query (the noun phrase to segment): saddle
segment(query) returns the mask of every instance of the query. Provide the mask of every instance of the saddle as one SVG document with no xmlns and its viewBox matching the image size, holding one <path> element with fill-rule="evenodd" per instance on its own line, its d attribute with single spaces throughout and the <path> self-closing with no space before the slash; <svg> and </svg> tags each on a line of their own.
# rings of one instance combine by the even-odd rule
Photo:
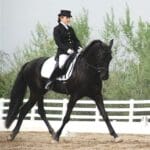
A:
<svg viewBox="0 0 150 150">
<path fill-rule="evenodd" d="M 41 76 L 45 78 L 48 78 L 49 79 L 53 73 L 54 71 L 58 73 L 56 74 L 59 74 L 59 77 L 56 79 L 60 81 L 65 81 L 69 79 L 73 71 L 74 66 L 77 59 L 79 55 L 78 53 L 74 53 L 70 55 L 70 56 L 65 63 L 63 69 L 62 69 L 60 73 L 60 71 L 57 67 L 57 62 L 54 57 L 54 56 L 47 59 L 43 64 L 41 70 Z"/>
</svg>

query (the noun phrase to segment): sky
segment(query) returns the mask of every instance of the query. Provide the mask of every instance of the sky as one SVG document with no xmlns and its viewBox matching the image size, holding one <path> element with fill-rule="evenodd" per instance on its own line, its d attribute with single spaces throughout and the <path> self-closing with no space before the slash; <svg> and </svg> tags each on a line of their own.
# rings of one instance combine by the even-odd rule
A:
<svg viewBox="0 0 150 150">
<path fill-rule="evenodd" d="M 144 21 L 150 21 L 150 0 L 62 0 L 64 1 L 58 0 L 0 0 L 0 49 L 10 54 L 16 51 L 17 47 L 23 47 L 24 44 L 29 42 L 29 40 L 31 37 L 31 31 L 34 31 L 37 23 L 38 22 L 45 25 L 49 27 L 51 36 L 52 34 L 53 27 L 57 25 L 57 15 L 61 9 L 68 9 L 72 11 L 72 17 L 77 16 L 81 13 L 83 8 L 88 9 L 89 19 L 89 23 L 92 35 L 91 38 L 94 39 L 101 38 L 99 32 L 103 29 L 104 17 L 106 12 L 110 12 L 110 9 L 113 8 L 116 17 L 119 18 L 123 17 L 127 3 L 131 11 L 131 15 L 132 19 L 136 22 L 140 16 Z"/>
</svg>

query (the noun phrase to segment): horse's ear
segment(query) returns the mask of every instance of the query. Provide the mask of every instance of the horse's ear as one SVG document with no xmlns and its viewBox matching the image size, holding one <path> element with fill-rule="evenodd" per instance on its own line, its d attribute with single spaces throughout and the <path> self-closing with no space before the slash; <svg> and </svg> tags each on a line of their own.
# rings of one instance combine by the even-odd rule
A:
<svg viewBox="0 0 150 150">
<path fill-rule="evenodd" d="M 109 46 L 111 50 L 113 43 L 114 40 L 112 40 L 114 39 L 110 40 Z"/>
</svg>

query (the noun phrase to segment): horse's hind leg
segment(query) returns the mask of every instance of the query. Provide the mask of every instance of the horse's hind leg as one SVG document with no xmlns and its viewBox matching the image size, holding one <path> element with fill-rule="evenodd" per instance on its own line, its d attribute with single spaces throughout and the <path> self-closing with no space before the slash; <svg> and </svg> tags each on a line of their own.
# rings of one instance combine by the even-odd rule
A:
<svg viewBox="0 0 150 150">
<path fill-rule="evenodd" d="M 37 98 L 35 94 L 31 93 L 30 97 L 28 102 L 24 104 L 24 105 L 20 110 L 20 111 L 17 123 L 8 140 L 13 140 L 16 136 L 19 131 L 19 130 L 21 126 L 22 122 L 26 115 L 34 105 L 36 102 L 36 98 Z"/>
<path fill-rule="evenodd" d="M 45 123 L 48 129 L 50 134 L 53 136 L 54 135 L 54 131 L 50 124 L 49 123 L 46 117 L 46 113 L 44 109 L 43 100 L 43 96 L 41 96 L 38 100 L 38 112 Z"/>
</svg>

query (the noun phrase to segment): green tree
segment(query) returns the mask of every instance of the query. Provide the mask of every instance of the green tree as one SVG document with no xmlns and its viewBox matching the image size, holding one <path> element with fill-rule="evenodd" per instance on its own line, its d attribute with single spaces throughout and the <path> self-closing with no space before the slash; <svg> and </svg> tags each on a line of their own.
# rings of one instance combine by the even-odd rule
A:
<svg viewBox="0 0 150 150">
<path fill-rule="evenodd" d="M 56 45 L 55 47 L 54 41 L 51 37 L 48 30 L 48 27 L 40 24 L 41 23 L 37 23 L 36 28 L 34 32 L 32 30 L 31 34 L 31 38 L 28 44 L 25 44 L 23 48 L 18 48 L 17 52 L 14 53 L 12 63 L 12 69 L 15 69 L 18 73 L 18 70 L 24 63 L 36 58 L 46 56 L 48 57 L 53 55 L 54 54 L 56 50 Z"/>
<path fill-rule="evenodd" d="M 5 92 L 6 92 L 6 88 L 4 87 L 6 87 L 6 83 L 7 79 L 6 78 L 5 73 L 9 68 L 8 64 L 9 56 L 8 54 L 2 51 L 0 51 L 0 59 L 1 57 L 0 62 L 0 97 L 3 97 Z"/>
<path fill-rule="evenodd" d="M 127 5 L 125 18 L 121 18 L 117 22 L 112 9 L 110 14 L 107 13 L 105 19 L 104 25 L 104 29 L 102 32 L 103 38 L 107 41 L 111 39 L 112 38 L 114 38 L 115 43 L 113 47 L 113 59 L 111 63 L 110 70 L 111 70 L 110 75 L 110 79 L 104 83 L 104 87 L 105 97 L 109 99 L 128 99 L 132 98 L 139 99 L 149 99 L 150 97 L 150 68 L 148 65 L 150 61 L 150 56 L 148 55 L 148 51 L 150 47 L 150 27 L 149 23 L 145 22 L 144 22 L 140 18 L 137 26 L 131 19 L 129 7 Z"/>
<path fill-rule="evenodd" d="M 88 11 L 84 9 L 83 10 L 79 15 L 80 16 L 75 17 L 75 19 L 73 21 L 72 25 L 75 30 L 76 33 L 78 38 L 79 38 L 80 41 L 83 47 L 86 46 L 89 41 L 90 33 L 90 28 L 88 24 Z"/>
</svg>

